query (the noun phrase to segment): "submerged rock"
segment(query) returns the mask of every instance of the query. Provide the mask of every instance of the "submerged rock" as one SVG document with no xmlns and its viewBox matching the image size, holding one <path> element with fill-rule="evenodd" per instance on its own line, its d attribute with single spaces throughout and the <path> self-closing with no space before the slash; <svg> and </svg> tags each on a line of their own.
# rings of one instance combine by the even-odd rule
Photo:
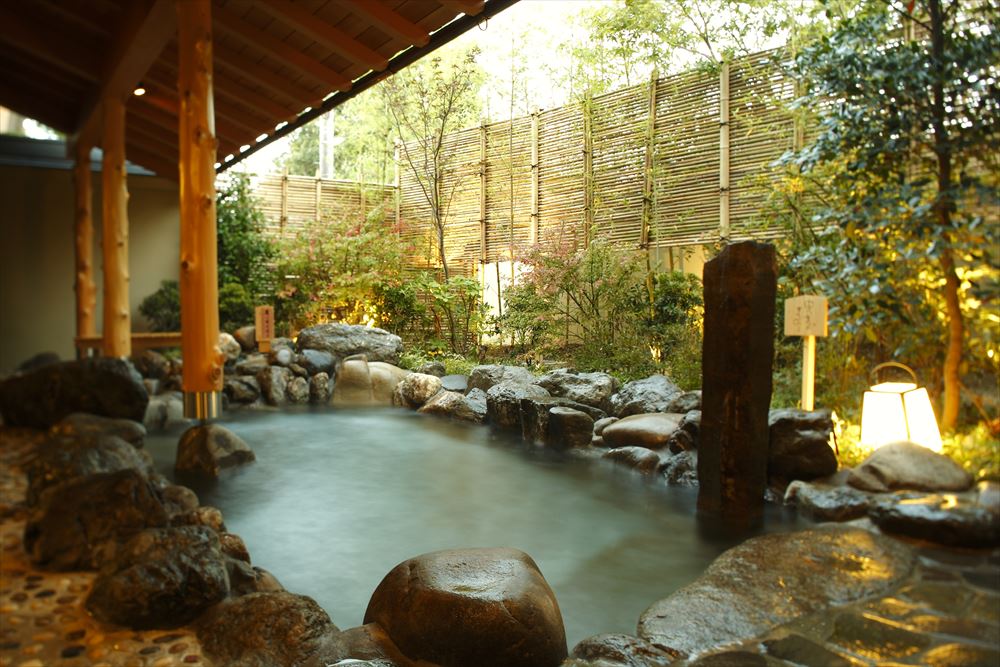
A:
<svg viewBox="0 0 1000 667">
<path fill-rule="evenodd" d="M 379 328 L 337 323 L 327 323 L 305 328 L 299 333 L 296 344 L 299 351 L 309 349 L 327 352 L 335 357 L 343 359 L 352 356 L 362 354 L 370 361 L 379 361 L 398 365 L 403 348 L 402 338 Z"/>
<path fill-rule="evenodd" d="M 180 473 L 194 473 L 217 477 L 222 469 L 236 466 L 254 461 L 256 457 L 249 445 L 241 438 L 226 428 L 216 424 L 196 425 L 183 433 L 179 441 L 175 463 L 175 470 Z"/>
<path fill-rule="evenodd" d="M 408 659 L 432 662 L 444 667 L 555 667 L 567 656 L 567 650 L 562 618 L 554 595 L 532 559 L 527 554 L 514 549 L 497 548 L 438 551 L 404 561 L 387 574 L 373 594 L 365 615 L 365 623 L 378 623 Z"/>
<path fill-rule="evenodd" d="M 611 398 L 611 412 L 614 416 L 623 417 L 636 414 L 647 413 L 665 412 L 670 402 L 683 392 L 668 378 L 661 374 L 655 374 L 649 377 L 627 383 Z"/>
<path fill-rule="evenodd" d="M 725 552 L 694 583 L 655 603 L 641 615 L 638 635 L 664 650 L 683 656 L 755 637 L 770 629 L 808 613 L 882 593 L 893 588 L 909 576 L 915 561 L 912 551 L 899 542 L 859 528 L 832 526 L 788 534 L 767 535 L 753 538 Z M 737 581 L 753 585 L 734 585 Z"/>
<path fill-rule="evenodd" d="M 225 598 L 229 591 L 229 582 L 217 534 L 205 527 L 175 527 L 142 531 L 115 550 L 114 556 L 103 565 L 85 605 L 98 620 L 137 629 L 172 628 L 188 623 L 209 607 Z"/>
<path fill-rule="evenodd" d="M 681 414 L 654 413 L 650 414 L 635 414 L 620 419 L 616 422 L 605 427 L 601 434 L 607 446 L 614 447 L 639 446 L 649 449 L 661 449 L 666 447 L 684 418 Z"/>
<path fill-rule="evenodd" d="M 879 492 L 900 489 L 910 489 L 928 491 L 963 491 L 972 487 L 974 481 L 971 475 L 948 457 L 911 442 L 899 442 L 882 446 L 850 473 L 848 484 L 866 491 Z"/>
</svg>

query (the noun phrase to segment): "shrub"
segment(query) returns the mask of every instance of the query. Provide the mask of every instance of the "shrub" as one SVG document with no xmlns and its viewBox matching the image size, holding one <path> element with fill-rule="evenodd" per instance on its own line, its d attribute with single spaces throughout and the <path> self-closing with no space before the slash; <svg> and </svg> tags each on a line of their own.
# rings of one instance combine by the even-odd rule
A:
<svg viewBox="0 0 1000 667">
<path fill-rule="evenodd" d="M 254 322 L 254 302 L 250 294 L 244 286 L 236 283 L 227 283 L 219 291 L 219 310 L 220 330 L 230 332 L 240 327 Z"/>
<path fill-rule="evenodd" d="M 139 306 L 139 313 L 149 321 L 150 326 L 153 331 L 164 331 L 171 332 L 180 330 L 180 298 L 178 281 L 167 280 L 162 282 L 158 290 L 144 298 Z"/>
<path fill-rule="evenodd" d="M 218 282 L 221 289 L 228 284 L 241 284 L 251 298 L 271 293 L 272 265 L 275 258 L 275 249 L 272 243 L 263 236 L 264 215 L 257 207 L 257 201 L 252 193 L 248 175 L 232 172 L 217 193 L 216 211 L 217 222 Z"/>
</svg>

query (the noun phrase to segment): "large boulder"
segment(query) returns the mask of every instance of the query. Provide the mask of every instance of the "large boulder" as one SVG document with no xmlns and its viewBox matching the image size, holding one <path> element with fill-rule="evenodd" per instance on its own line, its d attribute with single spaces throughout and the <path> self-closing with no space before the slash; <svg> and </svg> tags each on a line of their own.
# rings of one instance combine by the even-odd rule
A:
<svg viewBox="0 0 1000 667">
<path fill-rule="evenodd" d="M 99 620 L 136 629 L 173 628 L 187 623 L 228 595 L 229 582 L 218 536 L 211 529 L 201 526 L 190 526 L 146 530 L 137 534 L 115 550 L 114 556 L 103 565 L 86 602 L 87 609 Z"/>
<path fill-rule="evenodd" d="M 953 494 L 931 494 L 917 498 L 907 497 L 913 494 L 887 495 L 874 501 L 868 515 L 881 530 L 952 547 L 975 548 L 994 547 L 1000 543 L 1000 508 L 981 501 L 977 494 L 961 494 L 960 498 Z"/>
<path fill-rule="evenodd" d="M 142 422 L 144 417 L 149 396 L 139 374 L 127 360 L 102 357 L 62 362 L 10 377 L 0 382 L 0 413 L 6 425 L 47 428 L 73 412 L 81 412 Z"/>
<path fill-rule="evenodd" d="M 850 485 L 866 491 L 881 492 L 898 489 L 910 489 L 928 491 L 962 491 L 971 488 L 974 481 L 971 475 L 948 457 L 934 452 L 917 444 L 908 442 L 898 442 L 882 446 L 851 472 L 848 481 Z"/>
<path fill-rule="evenodd" d="M 18 364 L 15 370 L 16 373 L 22 373 L 32 371 L 42 367 L 58 363 L 62 360 L 56 352 L 46 351 L 34 355 Z"/>
<path fill-rule="evenodd" d="M 535 376 L 528 369 L 518 366 L 496 365 L 483 365 L 473 368 L 469 375 L 467 385 L 469 390 L 477 388 L 488 393 L 489 389 L 497 384 L 518 385 L 529 385 L 535 383 Z"/>
<path fill-rule="evenodd" d="M 322 373 L 332 374 L 335 369 L 336 359 L 330 352 L 310 349 L 304 349 L 299 354 L 297 358 L 297 363 L 304 368 L 311 375 Z"/>
<path fill-rule="evenodd" d="M 400 337 L 381 329 L 363 326 L 338 323 L 327 323 L 305 328 L 299 333 L 296 344 L 299 351 L 309 349 L 327 352 L 340 359 L 355 355 L 364 354 L 369 361 L 377 361 L 398 364 L 404 346 Z"/>
<path fill-rule="evenodd" d="M 647 414 L 636 414 L 624 417 L 604 428 L 602 435 L 606 446 L 613 447 L 640 446 L 650 449 L 661 449 L 666 447 L 684 419 L 684 415 L 665 413 L 651 413 Z"/>
<path fill-rule="evenodd" d="M 23 543 L 28 556 L 35 565 L 52 570 L 92 569 L 100 563 L 100 551 L 105 542 L 124 539 L 147 528 L 167 526 L 168 518 L 160 493 L 142 473 L 132 468 L 116 472 L 96 474 L 69 481 L 48 493 L 42 506 L 32 514 L 26 525 Z"/>
<path fill-rule="evenodd" d="M 545 440 L 547 447 L 562 450 L 581 447 L 585 447 L 590 444 L 593 434 L 594 419 L 588 414 L 582 411 L 563 406 L 549 408 L 547 430 Z"/>
<path fill-rule="evenodd" d="M 700 439 L 700 429 L 702 413 L 700 410 L 692 410 L 683 415 L 678 427 L 670 437 L 667 445 L 669 450 L 674 453 L 696 450 Z"/>
<path fill-rule="evenodd" d="M 223 355 L 227 364 L 234 362 L 239 359 L 242 351 L 242 345 L 236 340 L 234 336 L 225 332 L 220 332 L 217 345 L 219 350 Z"/>
<path fill-rule="evenodd" d="M 230 402 L 238 404 L 247 404 L 255 402 L 261 395 L 260 385 L 256 377 L 249 375 L 228 376 L 228 375 L 224 377 L 223 391 Z"/>
<path fill-rule="evenodd" d="M 816 521 L 834 521 L 839 522 L 848 521 L 864 517 L 868 512 L 873 499 L 870 495 L 853 487 L 815 482 L 794 481 L 786 488 L 783 504 L 797 507 L 799 513 Z"/>
<path fill-rule="evenodd" d="M 616 378 L 606 373 L 597 372 L 587 373 L 579 373 L 572 369 L 556 369 L 538 378 L 535 383 L 549 391 L 552 396 L 564 397 L 576 402 L 598 408 L 605 412 L 610 412 L 611 407 L 610 398 L 620 388 L 621 382 Z"/>
<path fill-rule="evenodd" d="M 396 387 L 404 378 L 408 376 L 411 372 L 389 363 L 377 361 L 369 361 L 368 366 L 371 379 L 373 398 L 376 404 L 388 406 L 392 404 L 392 398 Z"/>
<path fill-rule="evenodd" d="M 197 623 L 196 630 L 203 649 L 215 664 L 245 667 L 284 667 L 288 665 L 301 665 L 317 651 L 325 637 L 337 631 L 326 612 L 311 598 L 282 591 L 253 593 L 228 600 L 210 610 Z"/>
<path fill-rule="evenodd" d="M 379 624 L 403 653 L 411 660 L 422 660 L 448 667 L 555 667 L 568 655 L 560 610 L 554 595 L 532 559 L 517 549 L 495 548 L 438 551 L 404 561 L 389 572 L 376 589 L 368 605 L 364 622 Z"/>
<path fill-rule="evenodd" d="M 482 423 L 486 417 L 486 403 L 482 400 L 476 400 L 457 392 L 447 391 L 440 391 L 419 408 L 418 412 L 473 423 Z"/>
<path fill-rule="evenodd" d="M 146 431 L 145 427 L 141 423 L 127 419 L 118 419 L 83 413 L 73 413 L 64 418 L 51 427 L 50 432 L 54 435 L 66 436 L 79 439 L 90 439 L 100 436 L 116 436 L 138 448 L 143 447 Z"/>
<path fill-rule="evenodd" d="M 700 411 L 702 404 L 702 394 L 701 390 L 682 392 L 670 400 L 665 409 L 665 412 L 672 413 L 680 413 L 684 414 L 693 411 Z"/>
<path fill-rule="evenodd" d="M 253 351 L 257 347 L 256 336 L 256 330 L 254 325 L 248 325 L 239 328 L 232 333 L 233 337 L 240 345 L 243 350 L 247 352 Z"/>
<path fill-rule="evenodd" d="M 521 399 L 520 405 L 522 438 L 529 443 L 539 444 L 543 445 L 547 443 L 549 434 L 549 424 L 550 410 L 555 407 L 566 407 L 583 412 L 591 417 L 592 421 L 606 416 L 604 412 L 597 408 L 576 402 L 566 398 L 552 397 L 526 397 Z"/>
<path fill-rule="evenodd" d="M 276 406 L 284 405 L 288 400 L 287 392 L 289 383 L 292 379 L 293 375 L 289 369 L 281 366 L 268 366 L 257 374 L 257 379 L 261 392 L 261 396 L 269 405 Z"/>
<path fill-rule="evenodd" d="M 239 375 L 249 375 L 256 376 L 269 367 L 270 363 L 267 355 L 257 353 L 247 355 L 235 365 L 235 372 Z"/>
<path fill-rule="evenodd" d="M 244 440 L 223 426 L 216 424 L 195 425 L 182 434 L 178 446 L 175 464 L 175 470 L 179 473 L 193 473 L 213 477 L 217 477 L 222 469 L 255 461 L 255 454 Z"/>
<path fill-rule="evenodd" d="M 668 378 L 661 374 L 656 374 L 646 378 L 626 383 L 620 390 L 611 397 L 611 413 L 615 416 L 623 417 L 635 414 L 665 412 L 670 404 L 671 400 L 681 394 L 681 390 Z"/>
<path fill-rule="evenodd" d="M 639 619 L 639 636 L 663 650 L 682 656 L 749 639 L 803 615 L 887 592 L 908 578 L 916 561 L 912 549 L 896 541 L 861 528 L 831 526 L 811 530 L 755 537 L 727 551 L 714 561 L 698 580 L 648 608 Z"/>
<path fill-rule="evenodd" d="M 831 475 L 837 471 L 838 463 L 833 449 L 829 444 L 833 428 L 831 411 L 825 410 L 807 411 L 795 409 L 770 410 L 769 417 L 769 434 L 768 477 L 770 482 L 784 485 L 793 480 L 810 480 Z"/>
<path fill-rule="evenodd" d="M 393 397 L 393 404 L 413 409 L 418 409 L 443 389 L 440 377 L 434 375 L 415 372 L 404 377 L 397 385 Z"/>
<path fill-rule="evenodd" d="M 371 405 L 375 401 L 372 384 L 372 379 L 367 358 L 362 355 L 344 360 L 338 372 L 331 397 L 331 403 L 336 406 L 356 406 Z"/>
<path fill-rule="evenodd" d="M 538 385 L 526 384 L 495 384 L 486 391 L 487 421 L 500 428 L 521 430 L 521 400 L 527 398 L 541 398 L 550 396 L 548 391 Z"/>
</svg>

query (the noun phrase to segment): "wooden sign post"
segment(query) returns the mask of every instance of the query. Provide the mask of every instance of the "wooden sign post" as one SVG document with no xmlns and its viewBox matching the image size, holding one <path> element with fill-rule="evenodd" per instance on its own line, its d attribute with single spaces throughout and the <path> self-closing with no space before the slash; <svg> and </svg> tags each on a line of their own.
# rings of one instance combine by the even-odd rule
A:
<svg viewBox="0 0 1000 667">
<path fill-rule="evenodd" d="M 255 313 L 255 337 L 257 341 L 259 352 L 271 352 L 271 342 L 274 337 L 274 319 L 273 306 L 256 306 Z"/>
<path fill-rule="evenodd" d="M 814 410 L 815 360 L 816 336 L 827 336 L 827 298 L 810 294 L 787 299 L 785 303 L 785 336 L 802 336 L 804 345 L 803 354 L 803 373 L 801 398 L 802 410 Z"/>
</svg>

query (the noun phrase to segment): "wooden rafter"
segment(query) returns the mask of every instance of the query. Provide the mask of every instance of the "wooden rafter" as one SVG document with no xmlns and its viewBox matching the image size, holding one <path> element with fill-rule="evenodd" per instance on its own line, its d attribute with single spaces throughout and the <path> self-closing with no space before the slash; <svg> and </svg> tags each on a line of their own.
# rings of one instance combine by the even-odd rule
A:
<svg viewBox="0 0 1000 667">
<path fill-rule="evenodd" d="M 101 131 L 101 117 L 100 106 L 103 100 L 114 98 L 125 100 L 148 70 L 176 31 L 176 19 L 173 0 L 146 0 L 130 4 L 106 59 L 99 87 L 84 108 L 78 124 L 77 140 L 87 145 L 98 144 L 97 138 Z"/>
<path fill-rule="evenodd" d="M 318 105 L 322 99 L 321 95 L 294 82 L 285 77 L 255 63 L 247 56 L 225 48 L 220 43 L 215 50 L 215 63 L 219 68 L 218 78 L 225 78 L 225 72 L 245 78 L 290 101 L 301 107 Z"/>
<path fill-rule="evenodd" d="M 0 99 L 4 99 L 4 105 L 21 114 L 39 121 L 53 128 L 63 131 L 70 131 L 73 125 L 75 117 L 71 109 L 61 103 L 53 101 L 45 95 L 45 91 L 35 90 L 17 78 L 6 75 L 0 79 Z"/>
<path fill-rule="evenodd" d="M 360 65 L 366 69 L 381 71 L 385 69 L 388 63 L 386 58 L 306 9 L 301 5 L 285 0 L 271 0 L 259 6 L 281 22 L 309 36 L 327 48 L 353 63 Z M 373 6 L 379 3 L 368 0 Z"/>
<path fill-rule="evenodd" d="M 126 151 L 129 162 L 142 166 L 164 177 L 177 181 L 176 150 L 175 148 L 173 159 L 160 155 L 154 146 L 150 146 L 132 136 L 126 144 Z"/>
<path fill-rule="evenodd" d="M 141 143 L 157 153 L 170 154 L 176 154 L 177 150 L 176 136 L 171 140 L 168 134 L 154 125 L 150 125 L 134 114 L 128 113 L 126 122 L 129 142 L 135 137 Z"/>
<path fill-rule="evenodd" d="M 34 0 L 35 5 L 47 14 L 58 16 L 63 20 L 72 23 L 76 26 L 88 31 L 101 40 L 107 39 L 107 25 L 102 23 L 90 13 L 74 11 L 72 7 L 63 0 Z"/>
<path fill-rule="evenodd" d="M 343 4 L 349 7 L 352 12 L 367 19 L 388 35 L 408 44 L 423 46 L 429 42 L 429 33 L 420 26 L 412 22 L 378 0 L 342 0 Z"/>
<path fill-rule="evenodd" d="M 477 15 L 482 12 L 484 5 L 484 0 L 438 0 L 442 5 L 458 13 L 462 13 L 470 15 Z"/>
<path fill-rule="evenodd" d="M 12 10 L 11 6 L 0 3 L 0 24 L 3 28 L 0 32 L 0 43 L 7 44 L 27 53 L 34 58 L 46 61 L 49 65 L 71 73 L 88 81 L 97 81 L 100 64 L 97 54 L 100 50 L 87 43 L 81 45 L 79 36 L 65 34 L 55 26 L 45 30 L 40 29 L 39 24 L 30 20 L 19 11 Z"/>
<path fill-rule="evenodd" d="M 214 12 L 217 24 L 227 31 L 240 37 L 255 48 L 263 49 L 298 69 L 318 82 L 337 90 L 345 91 L 350 89 L 352 82 L 336 70 L 309 56 L 298 49 L 249 23 L 233 11 L 220 7 L 215 7 Z"/>
</svg>

